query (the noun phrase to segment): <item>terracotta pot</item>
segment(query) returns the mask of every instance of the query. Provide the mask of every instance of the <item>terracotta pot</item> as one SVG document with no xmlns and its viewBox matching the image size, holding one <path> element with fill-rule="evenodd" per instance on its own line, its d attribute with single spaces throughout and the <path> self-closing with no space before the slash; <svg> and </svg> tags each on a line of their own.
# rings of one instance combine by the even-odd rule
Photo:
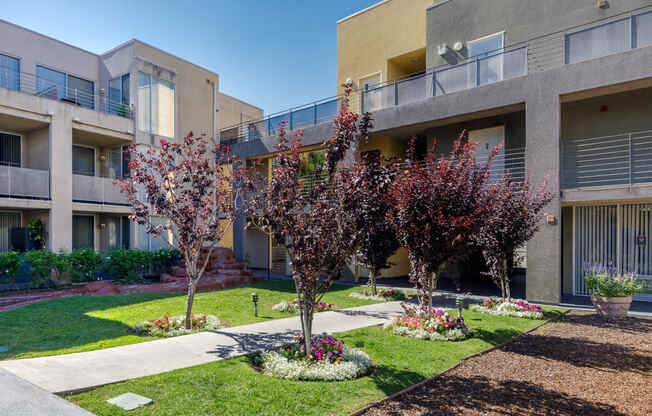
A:
<svg viewBox="0 0 652 416">
<path fill-rule="evenodd" d="M 602 297 L 593 295 L 591 298 L 593 304 L 600 315 L 607 317 L 626 317 L 632 301 L 632 296 L 622 297 Z"/>
</svg>

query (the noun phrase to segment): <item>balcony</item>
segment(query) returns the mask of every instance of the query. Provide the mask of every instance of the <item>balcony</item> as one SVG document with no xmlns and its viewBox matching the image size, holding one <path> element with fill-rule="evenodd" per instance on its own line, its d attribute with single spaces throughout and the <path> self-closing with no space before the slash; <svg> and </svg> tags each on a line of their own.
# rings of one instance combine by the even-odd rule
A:
<svg viewBox="0 0 652 416">
<path fill-rule="evenodd" d="M 5 198 L 33 199 L 38 200 L 50 200 L 50 172 L 46 170 L 31 169 L 11 166 L 0 166 L 0 197 Z"/>
<path fill-rule="evenodd" d="M 93 91 L 87 91 L 68 87 L 64 84 L 57 83 L 50 80 L 41 79 L 32 74 L 15 71 L 14 69 L 0 66 L 0 88 L 4 88 L 58 101 L 130 119 L 134 118 L 131 106 L 111 100 L 103 94 L 97 94 Z"/>
<path fill-rule="evenodd" d="M 106 205 L 118 205 L 127 206 L 128 202 L 125 195 L 120 192 L 119 186 L 113 184 L 114 179 L 105 177 L 95 176 L 90 176 L 78 174 L 73 174 L 73 201 L 76 202 L 97 204 Z"/>
<path fill-rule="evenodd" d="M 599 137 L 573 139 L 563 141 L 562 162 L 562 189 L 577 189 L 601 187 L 631 187 L 638 184 L 652 183 L 652 130 Z"/>
</svg>

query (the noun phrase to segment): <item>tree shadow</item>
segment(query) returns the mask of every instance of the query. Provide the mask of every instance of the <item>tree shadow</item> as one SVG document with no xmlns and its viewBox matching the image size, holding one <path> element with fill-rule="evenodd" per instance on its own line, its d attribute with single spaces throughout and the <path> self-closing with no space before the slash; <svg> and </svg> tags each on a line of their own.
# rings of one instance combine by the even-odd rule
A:
<svg viewBox="0 0 652 416">
<path fill-rule="evenodd" d="M 629 371 L 648 375 L 652 370 L 652 363 L 648 356 L 638 353 L 636 349 L 628 346 L 573 337 L 568 338 L 542 334 L 524 334 L 517 342 L 508 344 L 501 348 L 505 353 L 511 353 L 534 357 L 539 359 L 565 362 L 574 366 L 600 369 L 606 371 Z"/>
<path fill-rule="evenodd" d="M 474 337 L 478 338 L 488 343 L 493 346 L 499 345 L 508 341 L 517 336 L 523 332 L 510 328 L 498 328 L 491 331 L 480 328 L 473 328 L 474 333 Z"/>
<path fill-rule="evenodd" d="M 422 381 L 425 379 L 424 375 L 406 369 L 402 370 L 389 366 L 383 365 L 379 365 L 367 376 L 373 381 L 375 385 L 385 393 L 385 395 L 389 395 Z"/>
<path fill-rule="evenodd" d="M 2 334 L 0 345 L 10 350 L 0 354 L 0 360 L 10 359 L 22 354 L 67 349 L 126 336 L 130 327 L 123 322 L 91 316 L 89 313 L 174 297 L 184 297 L 177 293 L 140 293 L 105 296 L 74 296 L 43 301 L 0 313 L 0 334 Z"/>
<path fill-rule="evenodd" d="M 227 342 L 217 345 L 211 350 L 207 352 L 221 358 L 229 358 L 242 355 L 258 353 L 270 349 L 279 348 L 285 345 L 295 342 L 298 331 L 289 331 L 282 333 L 248 332 L 244 333 L 217 330 L 219 331 L 209 331 L 215 334 L 229 338 Z"/>
<path fill-rule="evenodd" d="M 388 402 L 384 402 L 372 409 L 368 414 L 399 415 L 413 415 L 417 414 L 438 415 L 465 414 L 497 414 L 510 415 L 517 414 L 540 415 L 602 415 L 606 414 L 619 416 L 624 414 L 619 412 L 610 404 L 593 402 L 561 392 L 546 389 L 540 385 L 525 381 L 509 380 L 492 380 L 482 377 L 441 376 L 433 379 L 424 386 Z"/>
</svg>

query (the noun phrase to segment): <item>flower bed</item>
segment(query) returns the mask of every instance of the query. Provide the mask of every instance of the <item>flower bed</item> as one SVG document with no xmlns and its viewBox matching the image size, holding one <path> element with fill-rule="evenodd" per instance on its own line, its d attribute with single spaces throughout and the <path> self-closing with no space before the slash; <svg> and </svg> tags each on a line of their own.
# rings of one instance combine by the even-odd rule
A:
<svg viewBox="0 0 652 416">
<path fill-rule="evenodd" d="M 490 299 L 479 305 L 471 305 L 470 310 L 498 316 L 508 316 L 535 319 L 543 319 L 543 312 L 541 308 L 535 305 L 530 304 L 524 300 L 514 300 Z"/>
<path fill-rule="evenodd" d="M 473 337 L 473 332 L 466 324 L 462 318 L 456 318 L 451 314 L 440 309 L 432 309 L 432 316 L 429 320 L 424 312 L 418 311 L 416 307 L 411 307 L 401 303 L 404 312 L 392 321 L 384 325 L 385 329 L 396 335 L 405 336 L 409 336 L 420 339 L 436 341 L 458 341 Z"/>
<path fill-rule="evenodd" d="M 403 292 L 395 289 L 391 287 L 385 289 L 381 288 L 377 290 L 377 295 L 373 295 L 370 289 L 366 288 L 360 293 L 355 292 L 348 295 L 358 299 L 372 300 L 387 301 L 392 301 L 403 300 L 407 298 L 406 294 Z"/>
<path fill-rule="evenodd" d="M 159 319 L 144 321 L 133 326 L 132 329 L 137 334 L 142 335 L 160 337 L 171 337 L 209 330 L 215 330 L 223 327 L 220 321 L 217 317 L 210 315 L 193 315 L 191 319 L 191 329 L 185 329 L 185 316 L 170 316 L 167 314 Z"/>
<path fill-rule="evenodd" d="M 256 364 L 260 366 L 264 374 L 278 378 L 292 380 L 317 381 L 338 381 L 354 379 L 367 374 L 372 366 L 372 362 L 368 355 L 362 351 L 345 346 L 342 341 L 336 339 L 331 336 L 315 337 L 312 342 L 312 351 L 310 355 L 305 355 L 303 343 L 299 340 L 294 344 L 280 349 L 263 352 L 256 359 Z"/>
<path fill-rule="evenodd" d="M 299 313 L 299 308 L 298 299 L 295 299 L 290 302 L 284 300 L 273 306 L 272 307 L 273 310 L 282 312 L 287 313 L 293 313 L 291 314 Z M 327 303 L 323 302 L 317 302 L 315 305 L 315 311 L 320 312 L 336 310 L 337 308 L 332 304 Z"/>
</svg>

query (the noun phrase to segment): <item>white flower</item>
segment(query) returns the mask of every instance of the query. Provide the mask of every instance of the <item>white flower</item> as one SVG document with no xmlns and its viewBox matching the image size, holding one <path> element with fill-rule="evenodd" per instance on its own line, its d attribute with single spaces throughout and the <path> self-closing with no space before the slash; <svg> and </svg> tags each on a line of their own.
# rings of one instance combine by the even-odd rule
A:
<svg viewBox="0 0 652 416">
<path fill-rule="evenodd" d="M 470 305 L 469 309 L 473 311 L 496 316 L 507 316 L 524 318 L 533 319 L 543 319 L 543 313 L 535 311 L 522 311 L 518 306 L 508 302 L 503 302 L 495 309 L 491 309 L 484 307 L 486 306 L 476 304 Z"/>
<path fill-rule="evenodd" d="M 367 373 L 372 366 L 372 362 L 370 358 L 367 354 L 360 350 L 344 347 L 342 354 L 343 360 L 338 363 L 329 363 L 324 361 L 314 362 L 310 362 L 303 360 L 289 360 L 285 357 L 276 351 L 267 351 L 261 354 L 263 373 L 278 378 L 293 380 L 320 381 L 337 381 L 355 379 Z"/>
</svg>

